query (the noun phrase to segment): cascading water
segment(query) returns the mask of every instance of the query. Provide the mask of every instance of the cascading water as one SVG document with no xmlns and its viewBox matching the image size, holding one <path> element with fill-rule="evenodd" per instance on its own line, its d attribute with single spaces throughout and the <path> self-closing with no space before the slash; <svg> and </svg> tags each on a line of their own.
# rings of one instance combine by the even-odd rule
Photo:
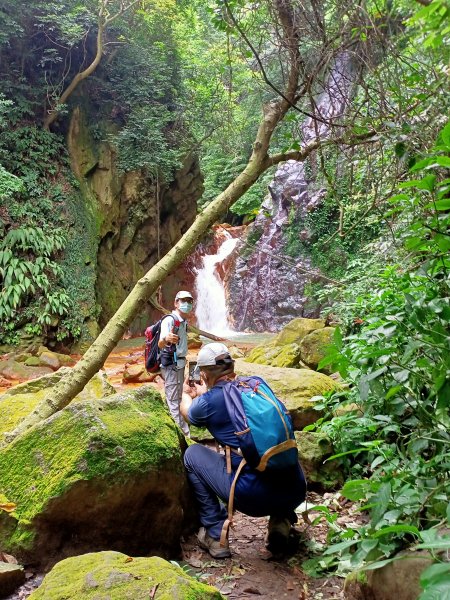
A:
<svg viewBox="0 0 450 600">
<path fill-rule="evenodd" d="M 230 237 L 221 244 L 216 254 L 208 255 L 203 255 L 203 263 L 201 267 L 196 269 L 196 277 L 195 284 L 197 296 L 196 307 L 196 315 L 198 327 L 203 330 L 221 336 L 228 336 L 234 333 L 230 327 L 228 321 L 228 313 L 226 303 L 225 289 L 222 282 L 217 274 L 217 266 L 225 260 L 232 252 L 238 243 L 239 239 Z"/>
<path fill-rule="evenodd" d="M 273 180 L 269 186 L 269 192 L 255 221 L 252 230 L 258 237 L 253 250 L 238 257 L 234 272 L 228 283 L 228 295 L 234 299 L 230 307 L 232 321 L 239 330 L 268 331 L 277 331 L 287 322 L 297 316 L 315 316 L 316 307 L 308 307 L 305 286 L 317 276 L 307 253 L 293 260 L 284 252 L 286 240 L 284 231 L 293 215 L 301 222 L 320 205 L 326 192 L 325 188 L 320 189 L 305 168 L 304 163 L 290 160 L 278 167 Z M 325 139 L 331 135 L 332 127 L 345 112 L 354 88 L 354 67 L 350 54 L 344 52 L 337 58 L 320 95 L 316 100 L 316 106 L 313 112 L 316 118 L 307 118 L 302 125 L 300 135 L 302 147 L 317 138 Z M 298 234 L 302 241 L 308 241 L 310 233 L 306 228 Z"/>
</svg>

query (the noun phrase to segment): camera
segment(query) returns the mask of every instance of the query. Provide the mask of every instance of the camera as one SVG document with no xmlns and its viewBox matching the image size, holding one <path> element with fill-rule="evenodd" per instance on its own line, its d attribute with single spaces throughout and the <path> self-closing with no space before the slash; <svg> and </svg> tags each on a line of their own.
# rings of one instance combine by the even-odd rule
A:
<svg viewBox="0 0 450 600">
<path fill-rule="evenodd" d="M 200 384 L 201 382 L 200 374 L 200 370 L 197 364 L 197 362 L 189 361 L 189 365 L 188 367 L 189 371 L 188 378 L 188 384 L 193 387 L 195 383 Z"/>
</svg>

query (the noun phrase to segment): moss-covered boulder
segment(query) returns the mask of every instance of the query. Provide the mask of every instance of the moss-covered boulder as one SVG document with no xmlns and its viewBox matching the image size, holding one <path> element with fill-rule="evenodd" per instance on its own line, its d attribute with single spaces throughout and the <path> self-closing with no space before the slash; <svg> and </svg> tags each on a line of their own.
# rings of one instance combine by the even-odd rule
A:
<svg viewBox="0 0 450 600">
<path fill-rule="evenodd" d="M 203 343 L 199 335 L 193 332 L 188 332 L 187 337 L 188 335 L 188 347 L 190 350 L 195 349 L 199 349 L 202 347 Z"/>
<path fill-rule="evenodd" d="M 17 505 L 13 513 L 0 512 L 0 547 L 26 563 L 51 564 L 55 559 L 88 551 L 110 549 L 136 554 L 154 553 L 174 556 L 178 550 L 183 521 L 183 511 L 190 507 L 188 489 L 182 458 L 185 445 L 184 437 L 169 415 L 159 393 L 148 385 L 135 390 L 98 399 L 94 397 L 74 402 L 0 450 L 0 490 L 8 501 Z"/>
<path fill-rule="evenodd" d="M 325 327 L 325 321 L 321 319 L 296 318 L 289 322 L 280 332 L 275 339 L 275 344 L 279 346 L 294 343 L 299 343 L 306 335 L 315 330 L 320 329 Z"/>
<path fill-rule="evenodd" d="M 31 594 L 30 600 L 60 600 L 65 599 L 88 600 L 147 600 L 154 597 L 160 600 L 220 600 L 224 598 L 217 589 L 199 582 L 184 572 L 181 568 L 158 557 L 143 558 L 143 557 L 133 558 L 118 552 L 110 551 L 86 554 L 60 561 L 45 577 L 40 587 Z"/>
<path fill-rule="evenodd" d="M 317 369 L 319 363 L 325 356 L 330 345 L 332 344 L 335 328 L 331 327 L 324 327 L 324 328 L 314 330 L 303 338 L 300 343 L 300 352 L 302 361 L 309 367 L 313 369 Z M 330 372 L 326 366 L 324 372 Z"/>
<path fill-rule="evenodd" d="M 53 387 L 58 383 L 62 376 L 71 371 L 67 366 L 55 373 L 51 372 L 43 377 L 17 385 L 0 395 L 0 412 L 1 416 L 0 425 L 0 441 L 3 437 L 3 434 L 13 430 L 25 416 L 29 414 L 38 404 L 46 398 L 51 395 Z M 91 379 L 82 391 L 76 396 L 72 402 L 85 401 L 87 400 L 92 401 L 117 393 L 115 389 L 108 381 L 105 374 L 99 372 Z"/>
<path fill-rule="evenodd" d="M 331 442 L 327 436 L 321 433 L 305 431 L 296 431 L 295 436 L 298 448 L 300 462 L 305 473 L 309 488 L 321 491 L 333 490 L 343 485 L 343 475 L 340 471 L 336 461 L 325 462 L 327 458 L 333 454 L 333 448 Z"/>
<path fill-rule="evenodd" d="M 273 342 L 255 347 L 246 358 L 247 362 L 259 364 L 264 364 L 277 367 L 285 367 L 294 368 L 300 365 L 300 346 L 296 343 L 292 343 L 281 346 L 277 345 Z"/>
<path fill-rule="evenodd" d="M 206 427 L 197 427 L 193 425 L 189 425 L 190 432 L 190 436 L 192 440 L 199 442 L 213 442 L 214 438 Z"/>
<path fill-rule="evenodd" d="M 312 423 L 322 416 L 322 412 L 314 410 L 314 404 L 311 400 L 313 397 L 335 389 L 340 386 L 334 380 L 324 374 L 307 369 L 283 368 L 249 363 L 239 358 L 236 362 L 236 371 L 238 375 L 258 375 L 264 378 L 270 385 L 276 394 L 285 404 L 293 420 L 294 429 L 299 430 Z"/>
</svg>

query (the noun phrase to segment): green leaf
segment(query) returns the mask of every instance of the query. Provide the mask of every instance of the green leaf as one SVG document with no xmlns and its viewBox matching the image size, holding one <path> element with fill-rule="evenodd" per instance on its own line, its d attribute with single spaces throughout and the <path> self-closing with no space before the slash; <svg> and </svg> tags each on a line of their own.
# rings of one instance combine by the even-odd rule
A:
<svg viewBox="0 0 450 600">
<path fill-rule="evenodd" d="M 438 583 L 444 580 L 442 577 L 443 575 L 450 584 L 450 563 L 448 562 L 443 563 L 433 564 L 427 568 L 422 572 L 420 576 L 420 580 L 421 586 L 425 588 L 427 586 L 434 583 Z"/>
<path fill-rule="evenodd" d="M 353 540 L 349 540 L 335 544 L 332 545 L 327 548 L 323 554 L 328 555 L 338 553 L 358 543 L 359 540 L 355 539 Z"/>
<path fill-rule="evenodd" d="M 444 198 L 446 199 L 437 200 L 434 204 L 435 209 L 440 211 L 449 210 L 450 208 L 450 198 Z"/>
<path fill-rule="evenodd" d="M 371 485 L 368 480 L 351 480 L 346 482 L 341 491 L 341 495 L 350 500 L 357 501 L 366 498 L 370 490 Z"/>
<path fill-rule="evenodd" d="M 413 526 L 398 524 L 400 525 L 395 525 L 384 527 L 380 529 L 373 534 L 373 537 L 377 538 L 393 533 L 412 533 L 419 536 L 419 531 L 417 527 Z"/>
</svg>

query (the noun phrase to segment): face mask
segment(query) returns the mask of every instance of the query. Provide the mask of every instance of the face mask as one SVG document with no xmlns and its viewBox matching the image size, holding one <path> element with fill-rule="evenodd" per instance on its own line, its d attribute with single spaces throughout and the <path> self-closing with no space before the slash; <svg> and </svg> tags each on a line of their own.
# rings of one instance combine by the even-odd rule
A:
<svg viewBox="0 0 450 600">
<path fill-rule="evenodd" d="M 179 306 L 179 310 L 184 313 L 189 313 L 191 312 L 193 307 L 191 303 L 186 302 L 182 302 Z"/>
</svg>

